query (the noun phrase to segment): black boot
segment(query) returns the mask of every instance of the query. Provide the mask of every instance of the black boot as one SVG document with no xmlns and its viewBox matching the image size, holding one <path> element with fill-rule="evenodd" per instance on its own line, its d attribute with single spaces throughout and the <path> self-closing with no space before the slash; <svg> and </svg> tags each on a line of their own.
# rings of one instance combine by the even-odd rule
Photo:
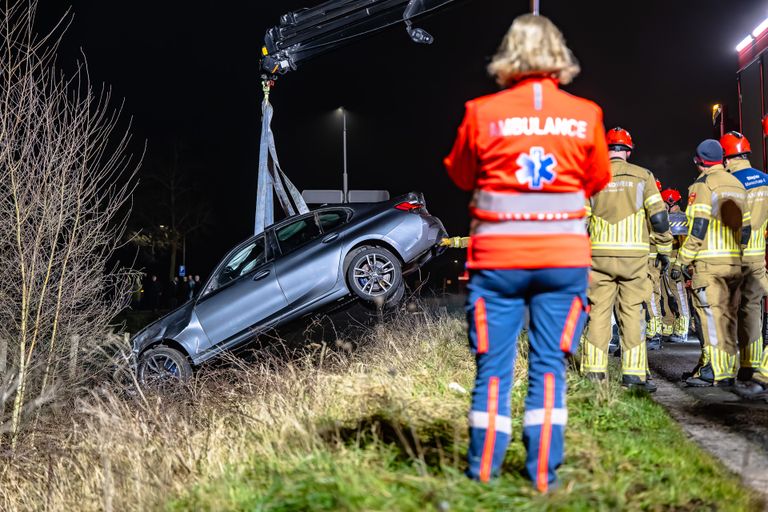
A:
<svg viewBox="0 0 768 512">
<path fill-rule="evenodd" d="M 661 336 L 657 334 L 653 337 L 647 341 L 647 350 L 650 351 L 657 350 L 661 350 L 662 346 L 662 340 Z"/>
<path fill-rule="evenodd" d="M 759 382 L 754 380 L 747 383 L 742 387 L 736 388 L 733 390 L 737 395 L 748 400 L 759 400 L 763 399 L 768 401 L 768 383 Z"/>
<path fill-rule="evenodd" d="M 652 382 L 648 380 L 644 380 L 637 376 L 633 375 L 622 375 L 622 387 L 632 390 L 639 389 L 649 393 L 654 393 L 657 389 L 656 385 Z"/>
<path fill-rule="evenodd" d="M 706 365 L 694 370 L 689 377 L 687 373 L 682 375 L 687 386 L 692 387 L 713 387 L 715 382 L 714 373 L 711 364 L 707 363 Z"/>
<path fill-rule="evenodd" d="M 737 381 L 742 382 L 746 382 L 751 381 L 755 373 L 755 369 L 751 368 L 741 367 L 738 371 L 737 377 Z"/>
<path fill-rule="evenodd" d="M 601 372 L 588 372 L 584 374 L 584 377 L 589 380 L 596 381 L 602 381 L 606 380 L 606 374 Z"/>
</svg>

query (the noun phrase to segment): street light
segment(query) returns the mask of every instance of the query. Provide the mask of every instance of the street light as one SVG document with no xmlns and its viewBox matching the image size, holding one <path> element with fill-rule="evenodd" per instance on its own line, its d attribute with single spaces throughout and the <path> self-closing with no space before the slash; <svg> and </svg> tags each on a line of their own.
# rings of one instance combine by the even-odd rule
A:
<svg viewBox="0 0 768 512">
<path fill-rule="evenodd" d="M 712 120 L 713 126 L 717 125 L 718 116 L 720 119 L 720 138 L 724 135 L 725 128 L 724 109 L 723 105 L 719 104 L 712 105 Z"/>
<path fill-rule="evenodd" d="M 338 112 L 342 115 L 343 123 L 343 202 L 349 202 L 348 169 L 347 158 L 347 114 L 346 110 L 343 106 L 338 108 Z"/>
</svg>

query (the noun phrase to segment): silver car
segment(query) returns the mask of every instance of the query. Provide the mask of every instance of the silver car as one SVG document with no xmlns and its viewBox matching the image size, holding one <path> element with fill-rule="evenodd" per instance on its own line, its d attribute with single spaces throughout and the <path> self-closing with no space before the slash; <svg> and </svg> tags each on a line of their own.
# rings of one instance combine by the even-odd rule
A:
<svg viewBox="0 0 768 512">
<path fill-rule="evenodd" d="M 137 361 L 137 378 L 143 384 L 151 381 L 190 378 L 195 366 L 252 340 L 260 334 L 298 318 L 321 311 L 353 296 L 371 303 L 391 305 L 400 301 L 404 293 L 403 275 L 415 270 L 442 251 L 437 245 L 446 235 L 442 222 L 428 213 L 422 194 L 412 193 L 387 202 L 371 204 L 347 204 L 323 207 L 304 215 L 292 217 L 267 228 L 264 233 L 244 241 L 229 252 L 218 265 L 196 298 L 144 328 L 132 338 L 133 353 Z"/>
</svg>

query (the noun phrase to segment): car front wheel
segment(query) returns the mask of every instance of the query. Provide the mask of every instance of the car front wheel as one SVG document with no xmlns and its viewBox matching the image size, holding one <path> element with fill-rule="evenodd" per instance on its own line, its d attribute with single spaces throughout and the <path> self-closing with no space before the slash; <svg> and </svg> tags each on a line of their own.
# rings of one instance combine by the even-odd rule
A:
<svg viewBox="0 0 768 512">
<path fill-rule="evenodd" d="M 399 292 L 403 288 L 402 267 L 398 258 L 386 249 L 379 247 L 364 247 L 353 255 L 347 270 L 347 279 L 351 292 L 360 298 L 368 302 L 386 301 Z"/>
<path fill-rule="evenodd" d="M 165 346 L 159 346 L 146 351 L 140 356 L 137 368 L 137 378 L 140 385 L 162 387 L 170 385 L 174 385 L 188 381 L 192 375 L 192 369 L 186 355 L 175 349 Z"/>
</svg>

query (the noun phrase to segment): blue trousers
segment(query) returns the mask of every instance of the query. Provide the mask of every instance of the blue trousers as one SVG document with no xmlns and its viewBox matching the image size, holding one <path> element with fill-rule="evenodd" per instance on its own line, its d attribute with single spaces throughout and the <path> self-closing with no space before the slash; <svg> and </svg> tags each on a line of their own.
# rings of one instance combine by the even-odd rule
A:
<svg viewBox="0 0 768 512">
<path fill-rule="evenodd" d="M 555 268 L 551 269 L 483 270 L 474 272 L 470 280 L 467 310 L 469 325 L 469 341 L 476 358 L 477 371 L 470 415 L 469 477 L 486 482 L 499 473 L 511 436 L 510 399 L 518 337 L 522 327 L 526 308 L 529 312 L 529 381 L 523 423 L 523 441 L 528 453 L 524 471 L 542 493 L 556 480 L 556 471 L 563 461 L 564 429 L 567 421 L 566 394 L 566 354 L 575 352 L 586 320 L 588 268 Z"/>
</svg>

